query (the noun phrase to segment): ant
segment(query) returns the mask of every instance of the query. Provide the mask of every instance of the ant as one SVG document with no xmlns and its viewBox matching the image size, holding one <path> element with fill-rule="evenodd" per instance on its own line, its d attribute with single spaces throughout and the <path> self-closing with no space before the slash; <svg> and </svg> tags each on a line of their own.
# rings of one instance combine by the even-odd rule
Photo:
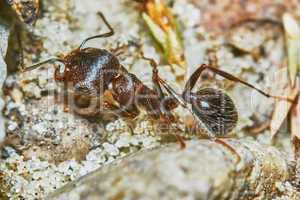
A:
<svg viewBox="0 0 300 200">
<path fill-rule="evenodd" d="M 152 73 L 153 89 L 149 88 L 133 74 L 127 71 L 119 62 L 115 54 L 103 49 L 84 47 L 87 42 L 93 39 L 100 38 L 106 38 L 114 35 L 114 31 L 102 13 L 98 13 L 101 18 L 109 30 L 109 32 L 87 38 L 75 49 L 63 56 L 51 58 L 23 69 L 23 71 L 27 71 L 35 69 L 46 63 L 53 63 L 58 62 L 63 65 L 55 65 L 55 71 L 54 78 L 57 82 L 61 82 L 65 85 L 71 84 L 71 91 L 79 97 L 90 99 L 97 99 L 106 92 L 109 91 L 116 104 L 106 101 L 104 103 L 105 107 L 109 109 L 113 112 L 118 112 L 118 116 L 126 118 L 133 119 L 139 115 L 141 110 L 145 110 L 149 117 L 157 121 L 161 124 L 169 125 L 175 122 L 175 118 L 171 111 L 180 105 L 184 107 L 190 111 L 196 120 L 199 126 L 209 137 L 226 146 L 233 151 L 235 150 L 225 143 L 215 138 L 226 135 L 230 131 L 236 126 L 238 118 L 238 114 L 233 100 L 225 93 L 221 89 L 207 88 L 200 89 L 196 92 L 192 91 L 203 70 L 209 70 L 223 77 L 232 81 L 241 83 L 257 91 L 267 97 L 272 97 L 282 99 L 286 98 L 271 95 L 240 79 L 226 72 L 211 66 L 203 64 L 192 74 L 186 83 L 182 95 L 176 92 L 159 76 L 156 62 L 153 59 L 147 58 L 142 54 L 142 58 L 148 61 L 152 67 Z M 175 135 L 183 148 L 186 145 L 180 136 Z"/>
</svg>

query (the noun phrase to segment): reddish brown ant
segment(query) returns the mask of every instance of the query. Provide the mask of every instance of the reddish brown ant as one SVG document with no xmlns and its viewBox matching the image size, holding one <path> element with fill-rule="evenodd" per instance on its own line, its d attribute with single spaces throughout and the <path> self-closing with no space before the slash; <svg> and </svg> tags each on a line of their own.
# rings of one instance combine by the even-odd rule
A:
<svg viewBox="0 0 300 200">
<path fill-rule="evenodd" d="M 57 82 L 61 82 L 65 85 L 71 85 L 73 93 L 80 97 L 91 99 L 97 99 L 107 91 L 109 91 L 117 105 L 109 102 L 105 102 L 105 106 L 110 109 L 117 112 L 119 116 L 132 119 L 139 115 L 141 109 L 145 110 L 151 118 L 163 124 L 171 124 L 175 122 L 175 116 L 170 112 L 180 104 L 189 110 L 197 121 L 200 128 L 211 138 L 222 136 L 231 131 L 236 125 L 238 118 L 238 114 L 234 103 L 230 97 L 220 89 L 206 88 L 201 89 L 196 92 L 191 92 L 194 87 L 202 72 L 206 69 L 232 81 L 241 83 L 257 91 L 267 97 L 283 98 L 270 95 L 250 84 L 228 73 L 214 67 L 203 64 L 192 74 L 186 84 L 182 94 L 177 93 L 159 76 L 158 72 L 157 65 L 153 59 L 142 57 L 149 61 L 153 69 L 153 79 L 154 89 L 149 88 L 133 74 L 127 71 L 119 62 L 116 56 L 112 53 L 104 49 L 84 47 L 87 41 L 97 38 L 111 37 L 115 32 L 102 13 L 98 13 L 108 28 L 109 32 L 87 38 L 80 45 L 80 46 L 64 56 L 49 59 L 26 68 L 24 71 L 33 70 L 46 63 L 53 62 L 61 62 L 64 66 L 63 71 L 56 65 L 54 78 Z M 178 137 L 183 147 L 185 143 Z M 218 141 L 226 146 L 224 142 Z"/>
</svg>

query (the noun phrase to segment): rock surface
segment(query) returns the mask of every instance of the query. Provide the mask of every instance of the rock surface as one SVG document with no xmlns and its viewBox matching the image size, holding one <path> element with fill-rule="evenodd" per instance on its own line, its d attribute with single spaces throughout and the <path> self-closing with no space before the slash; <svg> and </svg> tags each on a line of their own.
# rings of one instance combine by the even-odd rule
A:
<svg viewBox="0 0 300 200">
<path fill-rule="evenodd" d="M 7 51 L 8 43 L 9 32 L 10 30 L 9 26 L 0 19 L 0 110 L 1 112 L 4 106 L 4 102 L 2 98 L 2 88 L 4 81 L 6 77 L 7 71 L 7 67 L 5 62 L 4 59 Z M 0 116 L 0 142 L 4 139 L 5 135 L 5 134 L 4 120 L 1 113 Z"/>
<path fill-rule="evenodd" d="M 274 148 L 261 145 L 254 141 L 227 139 L 225 142 L 236 149 L 238 154 L 233 153 L 228 147 L 212 141 L 206 140 L 192 140 L 187 143 L 187 147 L 183 150 L 179 149 L 179 145 L 174 144 L 136 153 L 112 164 L 101 168 L 96 171 L 69 184 L 59 190 L 55 193 L 49 196 L 49 199 L 61 200 L 102 199 L 205 199 L 209 200 L 236 199 L 270 199 L 280 192 L 277 186 L 291 178 L 293 167 L 283 154 Z M 293 200 L 293 194 L 289 197 Z M 237 159 L 239 154 L 241 160 Z"/>
</svg>

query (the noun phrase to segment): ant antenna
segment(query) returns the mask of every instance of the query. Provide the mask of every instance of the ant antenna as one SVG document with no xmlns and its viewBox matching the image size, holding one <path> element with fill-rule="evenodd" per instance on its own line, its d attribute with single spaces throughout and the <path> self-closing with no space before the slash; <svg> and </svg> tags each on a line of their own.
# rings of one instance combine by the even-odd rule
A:
<svg viewBox="0 0 300 200">
<path fill-rule="evenodd" d="M 97 38 L 105 37 L 109 37 L 113 35 L 114 34 L 114 30 L 113 29 L 106 19 L 102 12 L 98 12 L 97 14 L 98 14 L 108 28 L 109 30 L 109 32 L 102 34 L 94 36 L 87 38 L 80 44 L 79 49 L 83 49 L 82 48 L 85 44 L 87 42 L 90 40 Z M 60 58 L 56 57 L 53 57 L 35 64 L 29 67 L 23 68 L 22 71 L 24 72 L 33 70 L 38 68 L 42 65 L 48 63 L 55 62 L 59 62 L 64 63 L 64 60 Z"/>
<path fill-rule="evenodd" d="M 110 36 L 114 35 L 114 30 L 109 23 L 102 12 L 98 12 L 97 14 L 98 14 L 105 24 L 109 30 L 109 32 L 98 35 L 97 35 L 90 37 L 87 38 L 80 44 L 79 49 L 82 49 L 83 47 L 86 43 L 87 42 L 90 40 L 98 38 L 106 37 L 110 37 Z"/>
<path fill-rule="evenodd" d="M 34 70 L 47 63 L 59 62 L 63 63 L 65 62 L 61 59 L 57 57 L 52 57 L 54 58 L 50 58 L 40 62 L 32 65 L 28 67 L 22 69 L 23 72 Z"/>
</svg>

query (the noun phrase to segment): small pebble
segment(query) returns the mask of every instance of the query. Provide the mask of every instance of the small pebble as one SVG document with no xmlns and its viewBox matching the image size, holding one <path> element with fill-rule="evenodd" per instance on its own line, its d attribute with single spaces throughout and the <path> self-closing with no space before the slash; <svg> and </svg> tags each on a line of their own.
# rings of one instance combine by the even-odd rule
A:
<svg viewBox="0 0 300 200">
<path fill-rule="evenodd" d="M 125 147 L 129 147 L 130 145 L 130 139 L 128 137 L 124 136 L 125 137 L 122 137 L 118 140 L 117 141 L 115 144 L 116 147 L 120 148 Z"/>
<path fill-rule="evenodd" d="M 18 104 L 20 104 L 22 102 L 23 96 L 22 92 L 18 89 L 16 88 L 14 88 L 11 93 L 11 96 L 14 101 Z"/>
<path fill-rule="evenodd" d="M 24 85 L 22 89 L 23 89 L 23 91 L 27 97 L 36 98 L 38 99 L 41 98 L 41 90 L 35 83 L 31 82 L 31 83 Z"/>
<path fill-rule="evenodd" d="M 13 131 L 17 129 L 18 125 L 16 122 L 10 121 L 9 121 L 8 125 L 9 124 L 7 128 L 9 132 L 10 131 Z"/>
<path fill-rule="evenodd" d="M 102 145 L 107 153 L 112 156 L 116 156 L 120 154 L 118 153 L 120 153 L 118 148 L 115 146 L 111 144 L 107 143 L 103 143 L 103 145 Z"/>
<path fill-rule="evenodd" d="M 47 130 L 46 125 L 45 127 L 44 123 L 37 123 L 39 124 L 34 124 L 36 125 L 32 126 L 33 131 L 34 131 L 40 134 L 44 134 Z"/>
</svg>

